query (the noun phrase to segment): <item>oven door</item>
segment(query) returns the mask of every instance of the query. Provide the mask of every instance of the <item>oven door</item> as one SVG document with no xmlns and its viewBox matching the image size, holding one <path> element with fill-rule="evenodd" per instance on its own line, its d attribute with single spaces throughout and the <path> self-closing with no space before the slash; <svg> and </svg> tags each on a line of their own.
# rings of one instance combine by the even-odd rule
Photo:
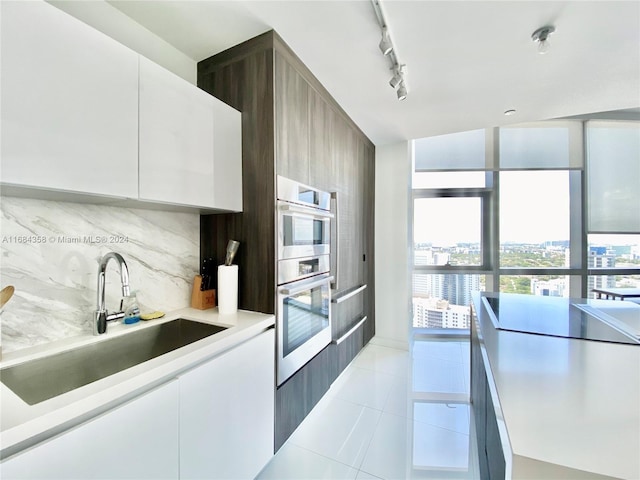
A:
<svg viewBox="0 0 640 480">
<path fill-rule="evenodd" d="M 331 339 L 330 292 L 330 284 L 332 277 L 328 273 L 278 287 L 277 336 L 277 384 L 280 385 L 330 343 Z"/>
<path fill-rule="evenodd" d="M 278 200 L 278 260 L 323 255 L 328 255 L 330 251 L 331 236 L 330 232 L 332 213 L 323 210 L 305 207 Z"/>
</svg>

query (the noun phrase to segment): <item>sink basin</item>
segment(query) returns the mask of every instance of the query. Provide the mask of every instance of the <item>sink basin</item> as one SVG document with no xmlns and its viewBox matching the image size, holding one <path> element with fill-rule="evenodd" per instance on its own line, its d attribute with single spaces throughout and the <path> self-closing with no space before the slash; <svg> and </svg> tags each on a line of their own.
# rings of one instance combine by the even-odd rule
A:
<svg viewBox="0 0 640 480">
<path fill-rule="evenodd" d="M 3 383 L 27 403 L 33 405 L 101 379 L 192 343 L 226 329 L 223 327 L 180 318 L 175 320 L 160 324 L 72 350 L 30 361 L 0 370 L 0 378 Z"/>
</svg>

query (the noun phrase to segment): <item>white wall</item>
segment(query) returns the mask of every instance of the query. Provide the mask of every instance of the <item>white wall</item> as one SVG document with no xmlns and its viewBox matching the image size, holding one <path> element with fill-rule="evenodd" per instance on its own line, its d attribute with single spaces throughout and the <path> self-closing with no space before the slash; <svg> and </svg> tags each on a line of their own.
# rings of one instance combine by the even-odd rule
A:
<svg viewBox="0 0 640 480">
<path fill-rule="evenodd" d="M 48 0 L 49 3 L 66 12 L 140 54 L 178 75 L 193 84 L 197 82 L 197 63 L 174 47 L 103 0 L 81 1 L 57 0 Z"/>
<path fill-rule="evenodd" d="M 396 144 L 376 146 L 375 223 L 375 270 L 376 292 L 375 298 L 376 318 L 376 335 L 372 343 L 408 349 L 411 318 L 411 286 L 409 264 L 409 246 L 408 241 L 411 170 L 410 142 L 402 142 Z"/>
</svg>

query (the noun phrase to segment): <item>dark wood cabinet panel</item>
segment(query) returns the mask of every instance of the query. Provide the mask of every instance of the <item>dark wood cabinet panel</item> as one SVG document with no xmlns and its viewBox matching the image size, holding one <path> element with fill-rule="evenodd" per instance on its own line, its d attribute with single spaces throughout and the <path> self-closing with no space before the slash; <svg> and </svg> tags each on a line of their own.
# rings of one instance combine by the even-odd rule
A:
<svg viewBox="0 0 640 480">
<path fill-rule="evenodd" d="M 317 355 L 276 390 L 275 411 L 276 420 L 275 431 L 275 448 L 277 451 L 327 391 L 332 381 L 331 372 L 333 346 L 329 345 Z"/>
<path fill-rule="evenodd" d="M 488 470 L 488 478 L 492 480 L 501 480 L 505 478 L 506 468 L 506 464 L 502 447 L 493 403 L 488 385 L 487 384 L 486 395 L 486 436 L 485 447 Z"/>
<path fill-rule="evenodd" d="M 496 480 L 505 478 L 506 464 L 499 432 L 497 420 L 488 381 L 487 373 L 481 351 L 480 338 L 474 313 L 472 307 L 471 332 L 471 386 L 470 393 L 475 422 L 479 461 L 480 475 L 482 479 Z"/>
<path fill-rule="evenodd" d="M 339 303 L 331 303 L 332 327 L 332 339 L 337 340 L 347 332 L 366 315 L 364 302 L 365 298 L 365 291 L 361 291 L 346 300 Z"/>
<path fill-rule="evenodd" d="M 320 94 L 313 89 L 309 87 L 309 156 L 310 178 L 309 183 L 313 186 L 322 190 L 331 192 L 336 190 L 336 180 L 335 173 L 336 169 L 335 148 L 333 138 L 333 126 L 336 115 L 333 110 Z"/>
<path fill-rule="evenodd" d="M 271 80 L 273 76 L 273 51 L 266 49 L 244 55 L 235 61 L 227 61 L 217 66 L 216 56 L 199 63 L 198 86 L 242 112 L 243 210 L 242 214 L 209 215 L 201 216 L 201 258 L 214 257 L 219 264 L 223 263 L 228 239 L 235 239 L 241 243 L 236 259 L 239 269 L 239 291 L 238 304 L 239 308 L 275 314 L 275 216 L 264 212 L 273 212 L 275 207 L 273 116 L 273 85 Z"/>
<path fill-rule="evenodd" d="M 374 266 L 375 244 L 375 151 L 373 146 L 365 143 L 364 154 L 364 171 L 363 194 L 364 224 L 363 228 L 364 260 L 363 271 L 364 269 L 364 281 L 368 287 L 364 293 L 364 311 L 367 316 L 367 321 L 364 332 L 364 343 L 366 344 L 375 334 L 375 271 Z"/>
<path fill-rule="evenodd" d="M 364 235 L 365 223 L 365 208 L 364 204 L 365 176 L 365 164 L 366 148 L 365 141 L 361 138 L 355 135 L 356 143 L 356 151 L 354 173 L 351 182 L 352 198 L 354 213 L 354 243 L 357 247 L 352 250 L 353 255 L 352 266 L 353 271 L 354 285 L 361 285 L 366 283 L 364 273 L 365 233 Z"/>
<path fill-rule="evenodd" d="M 333 126 L 334 145 L 336 158 L 335 180 L 338 203 L 337 213 L 338 235 L 336 258 L 339 263 L 337 271 L 338 287 L 336 291 L 340 292 L 363 284 L 362 237 L 361 183 L 363 179 L 360 166 L 358 150 L 358 139 L 354 131 L 343 121 L 337 116 Z"/>
<path fill-rule="evenodd" d="M 471 377 L 470 394 L 475 424 L 478 450 L 480 474 L 481 478 L 490 478 L 487 461 L 486 448 L 486 441 L 487 403 L 486 399 L 487 391 L 487 381 L 480 349 L 478 334 L 473 316 L 471 322 L 471 340 L 470 344 L 471 352 Z"/>
<path fill-rule="evenodd" d="M 339 344 L 336 345 L 336 351 L 337 373 L 336 377 L 342 373 L 360 351 L 364 345 L 364 325 L 358 328 Z"/>
<path fill-rule="evenodd" d="M 284 176 L 305 184 L 309 184 L 309 86 L 302 76 L 295 69 L 279 52 L 275 52 L 275 117 L 276 121 L 275 138 L 275 150 L 277 173 Z"/>
<path fill-rule="evenodd" d="M 335 346 L 335 360 L 333 365 L 335 369 L 334 378 L 340 375 L 367 342 L 365 335 L 369 327 L 365 303 L 366 298 L 365 293 L 368 289 L 357 288 L 346 292 L 343 296 L 335 298 L 331 306 L 332 324 L 332 336 Z"/>
<path fill-rule="evenodd" d="M 201 216 L 201 258 L 213 257 L 222 264 L 228 240 L 232 238 L 242 242 L 236 258 L 239 266 L 239 308 L 269 313 L 276 313 L 276 251 L 275 178 L 279 174 L 326 191 L 337 192 L 339 237 L 332 248 L 332 257 L 339 255 L 337 294 L 367 284 L 369 288 L 343 304 L 334 318 L 333 339 L 338 338 L 365 316 L 369 319 L 340 344 L 331 344 L 276 390 L 276 450 L 284 442 L 327 390 L 331 383 L 375 333 L 374 278 L 374 146 L 325 89 L 275 32 L 271 31 L 198 63 L 198 86 L 242 112 L 243 138 L 243 213 Z"/>
</svg>

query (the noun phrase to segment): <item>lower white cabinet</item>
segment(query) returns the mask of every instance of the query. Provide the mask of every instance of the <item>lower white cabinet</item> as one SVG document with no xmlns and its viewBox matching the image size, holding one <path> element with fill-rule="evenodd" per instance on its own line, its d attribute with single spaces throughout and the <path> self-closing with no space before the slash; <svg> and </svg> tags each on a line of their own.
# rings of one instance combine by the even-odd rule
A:
<svg viewBox="0 0 640 480">
<path fill-rule="evenodd" d="M 215 358 L 203 365 L 179 377 L 180 397 L 180 479 L 253 479 L 273 455 L 274 423 L 274 330 L 272 329 Z"/>
<path fill-rule="evenodd" d="M 0 476 L 3 480 L 24 479 L 84 479 L 151 479 L 253 479 L 270 459 L 274 450 L 274 330 L 271 329 L 231 349 L 159 387 L 80 425 L 20 453 L 0 463 Z"/>
<path fill-rule="evenodd" d="M 11 458 L 0 464 L 0 476 L 3 480 L 26 479 L 178 479 L 178 381 L 174 380 L 94 419 Z"/>
</svg>

